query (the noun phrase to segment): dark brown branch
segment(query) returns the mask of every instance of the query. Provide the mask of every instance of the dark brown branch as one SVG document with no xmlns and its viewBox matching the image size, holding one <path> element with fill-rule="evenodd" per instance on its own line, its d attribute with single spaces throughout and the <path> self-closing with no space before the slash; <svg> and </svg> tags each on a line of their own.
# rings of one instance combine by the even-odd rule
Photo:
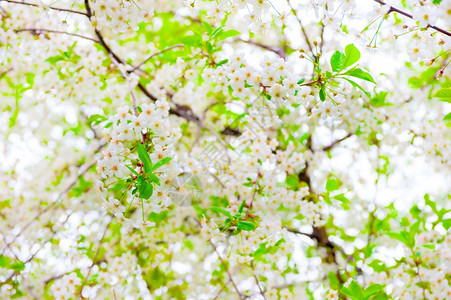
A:
<svg viewBox="0 0 451 300">
<path fill-rule="evenodd" d="M 0 72 L 0 78 L 8 73 L 14 69 L 12 67 L 10 68 L 9 69 L 2 72 Z"/>
<path fill-rule="evenodd" d="M 389 5 L 390 8 L 387 14 L 392 13 L 390 12 L 395 12 L 405 16 L 413 20 L 414 20 L 413 16 L 410 14 L 399 9 L 395 7 L 391 6 L 380 0 L 373 0 L 376 2 L 382 5 Z M 451 36 L 451 32 L 430 24 L 428 24 L 428 28 L 429 27 L 448 36 Z"/>
<path fill-rule="evenodd" d="M 61 8 L 50 6 L 46 6 L 46 5 L 42 8 L 46 8 L 57 11 L 66 12 L 77 14 L 81 15 L 88 16 L 87 14 L 83 12 L 70 9 Z M 6 2 L 11 3 L 24 5 L 36 7 L 40 8 L 43 7 L 37 4 L 19 1 L 9 0 L 0 0 L 0 2 Z"/>
<path fill-rule="evenodd" d="M 337 140 L 336 140 L 329 145 L 322 148 L 322 151 L 328 151 L 330 150 L 338 144 L 347 139 L 353 135 L 352 133 L 348 133 L 347 135 L 342 138 L 341 138 Z"/>
<path fill-rule="evenodd" d="M 181 106 L 176 104 L 176 107 L 169 110 L 169 113 L 175 115 L 179 116 L 195 123 L 205 129 L 209 129 L 201 122 L 200 118 L 195 115 L 192 111 L 190 107 L 186 106 Z M 105 41 L 101 32 L 96 28 L 94 28 L 94 31 L 99 41 L 98 41 L 109 55 L 120 64 L 124 64 L 124 62 L 109 46 Z M 145 88 L 143 84 L 139 82 L 137 86 L 143 93 L 147 97 L 153 101 L 159 100 L 158 98 Z M 88 17 L 91 18 L 92 16 L 92 11 L 89 2 L 89 0 L 85 0 L 85 5 L 87 12 Z M 129 72 L 129 73 L 133 72 L 138 67 Z"/>
</svg>

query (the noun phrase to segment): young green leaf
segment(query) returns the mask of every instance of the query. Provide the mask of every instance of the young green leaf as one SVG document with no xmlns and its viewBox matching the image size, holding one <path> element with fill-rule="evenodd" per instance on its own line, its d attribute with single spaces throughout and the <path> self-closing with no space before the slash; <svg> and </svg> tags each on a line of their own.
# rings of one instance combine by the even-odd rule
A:
<svg viewBox="0 0 451 300">
<path fill-rule="evenodd" d="M 246 203 L 246 202 L 247 201 L 243 200 L 239 208 L 238 212 L 239 214 L 242 213 L 243 210 Z"/>
<path fill-rule="evenodd" d="M 370 99 L 370 104 L 376 107 L 388 106 L 393 105 L 392 103 L 388 102 L 386 102 L 386 98 L 388 94 L 388 92 L 382 91 L 383 92 L 376 93 L 375 96 Z"/>
<path fill-rule="evenodd" d="M 414 244 L 414 240 L 412 241 L 407 231 L 404 230 L 398 233 L 396 232 L 391 232 L 387 233 L 387 235 L 401 242 L 407 246 L 409 248 L 413 248 Z"/>
<path fill-rule="evenodd" d="M 139 175 L 134 169 L 129 166 L 126 165 L 126 166 L 131 172 L 137 176 Z"/>
<path fill-rule="evenodd" d="M 233 30 L 227 30 L 222 32 L 216 37 L 217 41 L 221 41 L 226 39 L 227 38 L 235 36 L 241 34 L 239 31 Z"/>
<path fill-rule="evenodd" d="M 321 101 L 324 102 L 326 99 L 326 94 L 324 88 L 325 87 L 321 87 L 320 91 L 319 92 L 319 96 Z"/>
<path fill-rule="evenodd" d="M 371 82 L 375 84 L 375 82 L 371 75 L 368 73 L 364 71 L 359 68 L 355 68 L 350 70 L 345 73 L 344 74 L 358 78 Z"/>
<path fill-rule="evenodd" d="M 364 299 L 364 293 L 362 288 L 357 282 L 353 281 L 352 281 L 349 287 L 352 292 L 352 293 L 356 299 Z"/>
<path fill-rule="evenodd" d="M 347 81 L 353 86 L 359 89 L 363 92 L 369 97 L 371 97 L 371 94 L 362 88 L 360 85 L 353 81 L 347 78 L 342 78 L 345 79 Z"/>
<path fill-rule="evenodd" d="M 331 271 L 328 274 L 329 282 L 332 289 L 337 290 L 338 290 L 340 285 L 339 282 L 339 281 L 335 273 Z"/>
<path fill-rule="evenodd" d="M 238 221 L 237 228 L 238 230 L 251 231 L 255 229 L 256 228 L 254 224 L 250 222 L 244 221 L 240 221 L 239 223 Z"/>
<path fill-rule="evenodd" d="M 4 255 L 0 255 L 0 268 L 7 268 L 10 264 L 12 260 L 10 257 Z"/>
<path fill-rule="evenodd" d="M 205 22 L 202 21 L 202 23 L 204 26 L 208 34 L 210 35 L 213 29 L 212 27 L 209 23 Z"/>
<path fill-rule="evenodd" d="M 451 88 L 441 88 L 443 89 L 439 89 L 433 96 L 433 97 L 444 98 L 446 99 L 444 100 L 440 99 L 440 101 L 450 102 L 451 100 Z"/>
<path fill-rule="evenodd" d="M 147 176 L 148 174 L 148 179 L 152 182 L 153 182 L 159 186 L 161 185 L 159 184 L 161 184 L 159 179 L 156 175 L 152 173 L 148 173 Z"/>
<path fill-rule="evenodd" d="M 139 197 L 143 199 L 148 199 L 152 196 L 153 192 L 153 188 L 152 183 L 148 182 L 143 176 L 144 175 L 140 175 L 137 179 L 137 186 L 139 194 Z"/>
<path fill-rule="evenodd" d="M 350 44 L 345 47 L 345 56 L 346 58 L 343 64 L 343 69 L 345 69 L 350 66 L 357 62 L 360 58 L 360 53 L 358 49 L 352 44 Z"/>
<path fill-rule="evenodd" d="M 137 149 L 139 158 L 142 162 L 144 166 L 144 170 L 146 173 L 151 172 L 152 164 L 152 162 L 148 153 L 145 147 L 140 143 L 138 143 Z"/>
<path fill-rule="evenodd" d="M 385 285 L 386 284 L 378 284 L 374 283 L 376 284 L 372 284 L 365 289 L 364 293 L 365 299 L 367 299 L 372 296 L 378 293 L 384 289 Z"/>
<path fill-rule="evenodd" d="M 329 178 L 326 183 L 326 190 L 330 192 L 331 191 L 337 190 L 339 187 L 339 181 L 335 178 L 331 177 L 333 178 Z"/>
<path fill-rule="evenodd" d="M 223 214 L 228 217 L 230 218 L 234 218 L 233 217 L 230 212 L 223 208 L 215 206 L 211 206 L 213 207 L 210 207 L 210 210 L 217 213 Z"/>
<path fill-rule="evenodd" d="M 334 72 L 337 72 L 343 69 L 345 63 L 346 57 L 344 54 L 338 51 L 336 51 L 332 56 L 330 60 L 331 67 Z"/>
<path fill-rule="evenodd" d="M 152 172 L 164 165 L 168 163 L 168 162 L 172 160 L 172 157 L 166 157 L 162 159 L 156 163 L 150 168 L 150 172 Z"/>
</svg>

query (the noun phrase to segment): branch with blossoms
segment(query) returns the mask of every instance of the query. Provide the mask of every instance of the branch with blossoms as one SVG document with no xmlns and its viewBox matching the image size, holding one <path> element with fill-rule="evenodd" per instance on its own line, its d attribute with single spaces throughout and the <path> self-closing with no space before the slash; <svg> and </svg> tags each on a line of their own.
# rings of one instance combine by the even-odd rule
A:
<svg viewBox="0 0 451 300">
<path fill-rule="evenodd" d="M 13 245 L 22 234 L 35 222 L 43 215 L 48 212 L 55 208 L 65 198 L 83 175 L 89 171 L 92 167 L 96 165 L 97 161 L 93 161 L 92 163 L 80 166 L 78 170 L 77 175 L 63 191 L 61 191 L 54 201 L 53 201 L 43 209 L 39 211 L 36 215 L 27 222 L 14 237 L 11 241 L 7 243 L 5 248 L 2 249 L 2 253 L 5 253 L 7 247 Z M 101 151 L 105 145 L 104 143 L 101 143 L 99 147 L 95 150 L 94 154 L 95 154 Z"/>
<path fill-rule="evenodd" d="M 59 4 L 45 5 L 29 0 L 4 0 L 0 2 L 2 70 L 13 69 L 0 75 L 0 89 L 5 101 L 0 119 L 7 122 L 5 162 L 0 184 L 7 200 L 0 199 L 0 226 L 12 231 L 0 235 L 5 250 L 0 254 L 1 297 L 70 298 L 219 298 L 298 299 L 307 293 L 318 299 L 386 299 L 412 297 L 439 298 L 450 284 L 439 264 L 449 249 L 449 212 L 440 179 L 435 182 L 437 188 L 416 181 L 399 160 L 428 161 L 427 168 L 439 174 L 449 163 L 448 123 L 451 117 L 443 112 L 449 97 L 446 41 L 428 31 L 423 21 L 401 39 L 391 33 L 404 27 L 401 20 L 381 26 L 391 12 L 411 18 L 397 8 L 377 6 L 363 17 L 373 20 L 382 18 L 372 42 L 390 50 L 389 72 L 372 56 L 362 46 L 372 22 L 360 33 L 362 22 L 358 1 L 314 1 L 308 4 L 297 1 L 219 1 L 161 2 L 157 7 L 148 1 L 81 1 L 60 9 Z M 388 177 L 396 171 L 396 178 L 408 178 L 398 186 L 434 189 L 434 195 L 423 200 L 406 193 L 402 198 L 405 209 L 396 208 L 396 199 L 381 199 L 380 195 L 392 195 Z M 87 163 L 100 131 L 106 143 L 93 171 L 73 179 Z M 424 9 L 445 8 L 445 3 L 423 3 Z M 413 45 L 415 50 L 405 62 L 406 48 Z M 26 156 L 37 156 L 36 162 L 28 162 Z M 25 263 L 42 246 L 38 256 Z M 50 198 L 60 202 L 41 203 Z M 40 199 L 40 210 L 33 211 Z"/>
<path fill-rule="evenodd" d="M 4 0 L 0 0 L 0 2 L 5 2 L 14 4 L 18 4 L 22 5 L 31 6 L 44 9 L 49 9 L 57 11 L 66 12 L 81 15 L 88 16 L 87 13 L 75 10 L 63 8 L 61 8 L 49 5 L 41 5 L 33 3 L 26 2 L 24 1 Z"/>
<path fill-rule="evenodd" d="M 405 16 L 413 20 L 415 20 L 414 16 L 402 10 L 392 6 L 388 4 L 383 1 L 379 0 L 372 0 L 380 4 L 385 6 L 389 6 L 388 13 L 387 11 L 387 15 L 391 13 L 391 12 L 395 12 Z M 428 23 L 427 27 L 429 27 L 439 32 L 448 36 L 451 36 L 451 32 L 444 29 L 438 27 L 429 23 Z"/>
</svg>

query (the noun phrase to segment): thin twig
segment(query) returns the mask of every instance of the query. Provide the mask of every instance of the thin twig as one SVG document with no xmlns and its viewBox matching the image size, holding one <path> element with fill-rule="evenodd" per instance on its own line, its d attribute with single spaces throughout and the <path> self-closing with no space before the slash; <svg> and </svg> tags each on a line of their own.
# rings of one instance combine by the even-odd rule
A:
<svg viewBox="0 0 451 300">
<path fill-rule="evenodd" d="M 67 12 L 81 15 L 88 16 L 85 12 L 78 11 L 70 9 L 61 8 L 50 6 L 42 6 L 37 4 L 19 1 L 9 0 L 0 0 L 0 2 L 6 2 L 11 3 L 24 5 L 36 7 L 41 8 L 46 8 L 57 11 Z"/>
<path fill-rule="evenodd" d="M 294 8 L 291 4 L 290 0 L 287 0 L 287 2 L 290 8 L 292 13 L 296 18 L 298 22 L 300 25 L 302 33 L 305 39 L 309 49 L 313 56 L 316 57 L 311 44 L 309 38 L 305 29 L 300 18 Z M 315 59 L 314 59 L 315 61 L 317 60 Z"/>
<path fill-rule="evenodd" d="M 91 167 L 97 164 L 97 159 L 88 165 L 85 165 L 80 168 L 76 178 L 60 193 L 54 201 L 42 210 L 33 218 L 25 224 L 23 228 L 19 232 L 13 239 L 12 241 L 7 244 L 5 248 L 3 248 L 2 253 L 4 253 L 6 249 L 16 241 L 18 237 L 20 237 L 28 228 L 32 223 L 38 219 L 45 213 L 56 206 L 59 202 L 67 196 L 70 191 L 78 182 L 80 177 L 84 175 Z M 95 151 L 94 153 L 98 153 L 104 146 L 103 142 Z"/>
<path fill-rule="evenodd" d="M 176 48 L 184 47 L 184 44 L 177 44 L 162 50 L 158 52 L 151 55 L 131 70 L 131 72 L 133 72 L 138 69 L 143 65 L 148 62 L 148 61 L 154 57 L 159 55 L 163 53 L 173 49 Z"/>
<path fill-rule="evenodd" d="M 270 51 L 276 54 L 280 57 L 285 59 L 287 56 L 287 54 L 285 52 L 284 48 L 280 47 L 274 47 L 262 44 L 258 42 L 251 40 L 237 39 L 237 41 L 256 46 L 265 50 Z"/>
<path fill-rule="evenodd" d="M 80 299 L 83 289 L 87 282 L 94 265 L 96 265 L 96 260 L 101 248 L 103 241 L 108 230 L 109 226 L 114 218 L 114 216 L 111 216 L 111 217 L 107 224 L 100 240 L 99 241 L 97 249 L 95 254 L 92 260 L 92 262 L 88 270 L 87 274 L 84 279 L 82 284 L 79 289 L 79 293 L 77 299 Z"/>
<path fill-rule="evenodd" d="M 254 265 L 252 260 L 251 263 L 251 267 L 253 272 L 253 276 L 256 282 L 256 283 L 261 295 L 262 295 L 263 299 L 266 300 L 266 298 L 264 292 L 261 287 L 260 284 L 260 283 L 257 277 L 254 272 L 255 272 L 255 270 Z"/>
<path fill-rule="evenodd" d="M 230 281 L 230 279 L 224 284 L 223 285 L 216 295 L 212 300 L 214 300 L 218 299 L 218 298 L 222 292 L 228 284 Z"/>
<path fill-rule="evenodd" d="M 328 151 L 334 147 L 338 144 L 352 136 L 354 135 L 352 133 L 348 133 L 348 134 L 344 136 L 344 137 L 334 141 L 329 145 L 322 148 L 322 151 L 326 152 L 327 151 Z"/>
<path fill-rule="evenodd" d="M 22 32 L 30 32 L 34 35 L 38 35 L 41 33 L 45 32 L 52 33 L 63 34 L 77 37 L 92 41 L 96 43 L 100 43 L 100 41 L 93 38 L 74 33 L 73 33 L 62 31 L 48 29 L 36 28 L 25 28 L 23 29 L 16 29 L 13 31 L 17 33 Z"/>
<path fill-rule="evenodd" d="M 213 243 L 210 238 L 209 242 L 212 247 L 218 256 L 229 278 L 240 299 L 244 299 L 243 295 L 242 295 L 233 279 L 229 269 L 228 268 L 225 262 L 219 253 L 214 243 Z"/>
<path fill-rule="evenodd" d="M 382 5 L 388 5 L 389 7 L 389 9 L 387 13 L 388 14 L 392 12 L 396 12 L 409 18 L 413 20 L 414 20 L 413 16 L 410 14 L 395 7 L 391 6 L 380 0 L 373 0 L 376 2 Z M 451 36 L 451 32 L 430 24 L 428 24 L 428 28 L 429 27 L 448 36 Z"/>
</svg>

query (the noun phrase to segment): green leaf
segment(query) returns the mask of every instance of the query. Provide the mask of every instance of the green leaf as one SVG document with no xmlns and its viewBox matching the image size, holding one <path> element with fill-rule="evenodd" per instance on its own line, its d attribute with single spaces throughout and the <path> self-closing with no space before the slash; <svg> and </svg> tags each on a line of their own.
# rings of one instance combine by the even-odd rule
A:
<svg viewBox="0 0 451 300">
<path fill-rule="evenodd" d="M 195 33 L 195 34 L 183 37 L 181 40 L 181 41 L 185 46 L 192 47 L 200 47 L 202 44 L 202 37 L 199 33 Z"/>
<path fill-rule="evenodd" d="M 152 164 L 152 162 L 148 153 L 145 147 L 140 143 L 139 142 L 137 147 L 138 153 L 138 155 L 144 166 L 144 170 L 146 173 L 151 172 Z"/>
<path fill-rule="evenodd" d="M 346 198 L 342 192 L 341 194 L 340 194 L 333 196 L 333 198 L 341 202 L 342 202 L 342 208 L 346 210 L 349 210 L 350 208 L 349 203 L 350 205 L 350 201 L 347 197 Z"/>
<path fill-rule="evenodd" d="M 355 297 L 358 299 L 364 299 L 364 293 L 362 288 L 359 284 L 354 281 L 352 281 L 350 285 L 350 289 Z"/>
<path fill-rule="evenodd" d="M 53 56 L 46 59 L 45 61 L 53 65 L 55 65 L 57 62 L 62 61 L 66 59 L 64 56 L 60 55 L 55 55 L 57 56 Z"/>
<path fill-rule="evenodd" d="M 246 202 L 247 201 L 243 200 L 239 208 L 238 212 L 239 214 L 242 213 L 243 210 L 246 203 Z"/>
<path fill-rule="evenodd" d="M 208 23 L 203 21 L 202 22 L 202 23 L 204 26 L 208 34 L 210 35 L 213 30 L 212 26 Z"/>
<path fill-rule="evenodd" d="M 0 201 L 0 211 L 4 208 L 8 207 L 12 207 L 10 206 L 10 202 L 11 200 L 9 199 L 4 200 Z"/>
<path fill-rule="evenodd" d="M 164 158 L 159 161 L 154 165 L 150 168 L 150 172 L 152 172 L 164 165 L 168 163 L 168 162 L 172 160 L 172 157 L 166 157 Z"/>
<path fill-rule="evenodd" d="M 398 233 L 394 232 L 391 232 L 387 233 L 387 235 L 401 242 L 407 246 L 409 248 L 413 248 L 414 244 L 411 240 L 408 232 L 404 230 Z"/>
<path fill-rule="evenodd" d="M 443 119 L 443 121 L 447 122 L 451 122 L 451 112 L 447 114 Z"/>
<path fill-rule="evenodd" d="M 365 299 L 367 299 L 373 295 L 374 295 L 378 293 L 385 288 L 385 284 L 372 284 L 366 288 L 364 292 Z"/>
<path fill-rule="evenodd" d="M 339 181 L 335 178 L 329 178 L 326 183 L 326 190 L 329 192 L 336 190 L 338 190 L 339 186 Z"/>
<path fill-rule="evenodd" d="M 433 97 L 444 98 L 449 98 L 446 100 L 442 100 L 440 101 L 450 102 L 451 98 L 451 88 L 441 88 L 443 89 L 439 89 L 433 96 Z"/>
<path fill-rule="evenodd" d="M 136 171 L 129 166 L 126 165 L 126 166 L 131 172 L 137 176 L 139 175 Z"/>
<path fill-rule="evenodd" d="M 159 186 L 161 185 L 159 184 L 161 184 L 159 179 L 157 175 L 156 177 L 156 175 L 152 173 L 148 173 L 147 176 L 148 174 L 148 179 L 152 182 L 153 182 Z"/>
<path fill-rule="evenodd" d="M 344 54 L 339 51 L 336 51 L 332 56 L 330 60 L 331 67 L 334 72 L 337 72 L 343 69 L 345 63 L 346 57 Z"/>
<path fill-rule="evenodd" d="M 305 82 L 305 78 L 300 79 L 297 83 L 297 84 L 301 84 Z"/>
<path fill-rule="evenodd" d="M 237 229 L 239 230 L 250 231 L 254 230 L 256 228 L 254 224 L 250 222 L 244 221 L 239 221 L 237 225 Z"/>
<path fill-rule="evenodd" d="M 372 268 L 377 272 L 379 273 L 384 271 L 388 269 L 384 262 L 380 261 L 382 260 L 374 259 L 376 260 L 371 261 L 368 265 Z"/>
<path fill-rule="evenodd" d="M 350 70 L 345 73 L 344 74 L 358 78 L 371 82 L 375 84 L 375 82 L 371 75 L 368 73 L 364 71 L 359 68 L 355 68 Z"/>
<path fill-rule="evenodd" d="M 451 226 L 451 219 L 443 219 L 442 222 L 443 227 L 448 231 Z"/>
<path fill-rule="evenodd" d="M 228 217 L 231 218 L 233 218 L 232 214 L 230 212 L 223 208 L 215 206 L 211 206 L 213 207 L 210 207 L 210 210 L 217 213 L 223 214 Z"/>
<path fill-rule="evenodd" d="M 0 267 L 3 268 L 8 268 L 12 260 L 10 257 L 4 255 L 0 255 Z"/>
<path fill-rule="evenodd" d="M 226 30 L 228 31 L 224 31 L 217 35 L 216 39 L 219 41 L 225 40 L 227 38 L 235 36 L 240 34 L 242 33 L 236 30 Z"/>
<path fill-rule="evenodd" d="M 370 99 L 370 104 L 376 107 L 389 106 L 394 104 L 387 102 L 385 102 L 388 94 L 388 92 L 387 92 L 381 91 L 383 92 L 376 93 L 375 96 Z"/>
<path fill-rule="evenodd" d="M 350 66 L 357 62 L 360 58 L 360 53 L 358 49 L 352 44 L 350 44 L 345 47 L 345 54 L 346 58 L 343 64 L 343 69 L 345 69 Z"/>
<path fill-rule="evenodd" d="M 319 96 L 321 101 L 324 102 L 326 99 L 326 94 L 324 88 L 325 87 L 321 87 L 320 91 L 319 92 Z"/>
<path fill-rule="evenodd" d="M 15 272 L 19 272 L 25 269 L 25 264 L 19 261 L 15 262 L 10 266 L 10 269 L 14 270 Z"/>
<path fill-rule="evenodd" d="M 335 290 L 338 290 L 340 285 L 339 281 L 335 273 L 331 271 L 328 274 L 329 281 L 330 283 L 330 287 Z"/>
<path fill-rule="evenodd" d="M 220 66 L 228 62 L 228 59 L 224 59 L 224 60 L 219 61 L 221 62 L 216 63 L 216 66 Z"/>
<path fill-rule="evenodd" d="M 298 176 L 294 174 L 291 174 L 286 177 L 286 181 L 285 181 L 288 187 L 292 190 L 297 191 L 299 188 L 300 187 L 299 180 Z"/>
<path fill-rule="evenodd" d="M 147 200 L 148 199 L 152 196 L 153 192 L 153 187 L 151 183 L 145 180 L 146 179 L 142 176 L 144 175 L 140 175 L 137 180 L 137 185 L 139 193 L 140 198 L 142 198 Z"/>
<path fill-rule="evenodd" d="M 350 84 L 359 89 L 363 92 L 369 97 L 371 97 L 371 94 L 362 88 L 360 85 L 353 81 L 347 78 L 342 78 L 344 79 L 350 83 Z"/>
<path fill-rule="evenodd" d="M 88 119 L 88 123 L 91 124 L 97 125 L 103 121 L 107 120 L 107 117 L 102 115 L 96 114 L 92 114 Z"/>
</svg>

